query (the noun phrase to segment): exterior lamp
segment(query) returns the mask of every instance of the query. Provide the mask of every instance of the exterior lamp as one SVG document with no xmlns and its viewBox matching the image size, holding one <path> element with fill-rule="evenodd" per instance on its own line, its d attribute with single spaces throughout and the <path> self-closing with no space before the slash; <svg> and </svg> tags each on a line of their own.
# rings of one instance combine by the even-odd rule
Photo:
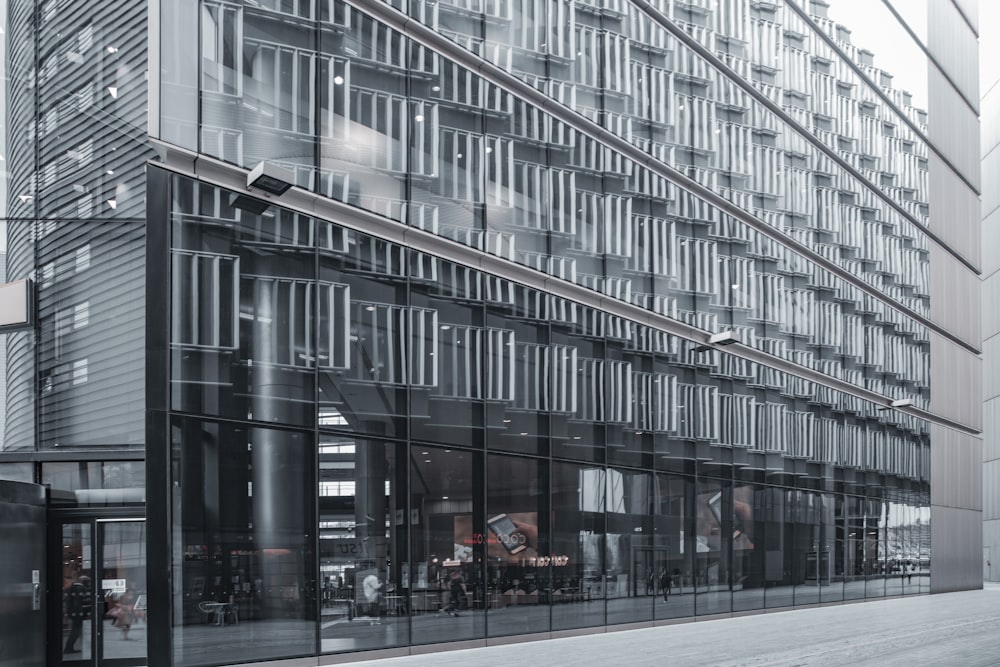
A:
<svg viewBox="0 0 1000 667">
<path fill-rule="evenodd" d="M 710 335 L 709 344 L 712 345 L 725 346 L 741 342 L 735 332 L 730 330 Z"/>
<path fill-rule="evenodd" d="M 260 163 L 250 171 L 247 177 L 247 189 L 255 188 L 274 195 L 282 195 L 294 184 L 295 174 L 289 169 L 265 161 Z"/>
<path fill-rule="evenodd" d="M 883 411 L 898 408 L 910 407 L 914 405 L 914 401 L 910 398 L 906 398 L 902 399 L 898 399 L 891 401 L 890 405 L 877 408 L 878 411 Z"/>
<path fill-rule="evenodd" d="M 730 330 L 709 335 L 710 336 L 707 344 L 695 348 L 694 353 L 700 353 L 712 350 L 714 346 L 722 347 L 742 342 L 734 331 Z"/>
</svg>

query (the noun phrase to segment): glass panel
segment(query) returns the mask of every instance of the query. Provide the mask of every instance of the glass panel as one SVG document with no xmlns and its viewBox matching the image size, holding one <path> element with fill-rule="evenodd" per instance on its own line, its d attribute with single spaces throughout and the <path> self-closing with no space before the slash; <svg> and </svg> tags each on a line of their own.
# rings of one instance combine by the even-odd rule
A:
<svg viewBox="0 0 1000 667">
<path fill-rule="evenodd" d="M 307 433 L 248 427 L 176 418 L 173 429 L 174 507 L 173 564 L 174 654 L 177 665 L 219 664 L 222 650 L 228 662 L 312 654 L 316 646 L 315 518 L 314 435 Z"/>
<path fill-rule="evenodd" d="M 845 499 L 846 515 L 846 533 L 844 562 L 845 582 L 845 591 L 844 596 L 846 600 L 856 599 L 865 597 L 865 586 L 866 564 L 864 499 L 858 496 L 850 495 Z"/>
<path fill-rule="evenodd" d="M 813 604 L 819 601 L 821 581 L 820 574 L 823 563 L 820 550 L 822 523 L 822 497 L 818 494 L 807 491 L 792 490 L 788 492 L 788 501 L 786 505 L 786 537 L 789 547 L 789 553 L 794 554 L 790 566 L 792 582 L 794 586 L 794 604 L 798 605 Z"/>
<path fill-rule="evenodd" d="M 920 529 L 919 536 L 920 557 L 918 566 L 920 593 L 929 593 L 932 570 L 931 533 L 930 519 L 931 515 L 929 491 L 925 489 L 919 493 L 919 515 L 918 524 Z"/>
<path fill-rule="evenodd" d="M 105 660 L 124 659 L 145 659 L 147 652 L 146 612 L 148 607 L 148 596 L 146 592 L 146 526 L 144 521 L 100 522 L 102 558 L 100 588 L 104 612 L 101 631 L 99 635 L 101 657 Z"/>
<path fill-rule="evenodd" d="M 767 583 L 766 565 L 768 556 L 767 543 L 768 532 L 767 507 L 768 489 L 761 485 L 737 482 L 734 488 L 733 513 L 733 590 L 733 610 L 738 611 L 764 608 L 765 602 L 765 587 Z M 753 471 L 740 471 L 745 478 L 754 478 Z M 771 595 L 774 588 L 766 592 Z"/>
<path fill-rule="evenodd" d="M 492 384 L 509 378 L 513 339 L 513 332 L 484 326 L 483 303 L 475 298 L 482 295 L 481 276 L 478 272 L 419 253 L 411 253 L 410 326 L 410 365 L 412 373 L 409 401 L 411 435 L 414 440 L 482 447 L 484 439 L 484 411 L 494 389 Z"/>
<path fill-rule="evenodd" d="M 490 454 L 487 458 L 487 599 L 489 636 L 496 636 L 548 632 L 550 620 L 550 604 L 558 604 L 566 597 L 564 573 L 569 565 L 565 556 L 550 550 L 548 516 L 546 512 L 548 464 L 543 461 Z"/>
<path fill-rule="evenodd" d="M 572 303 L 564 303 L 565 310 L 556 311 L 551 319 L 550 347 L 569 352 L 564 362 L 574 362 L 576 367 L 569 370 L 574 389 L 572 403 L 566 406 L 573 411 L 562 415 L 553 414 L 551 424 L 551 450 L 553 455 L 587 462 L 604 463 L 606 455 L 607 421 L 621 422 L 630 409 L 632 404 L 619 401 L 631 387 L 626 381 L 628 370 L 626 364 L 605 360 L 605 326 L 609 319 L 604 313 Z"/>
<path fill-rule="evenodd" d="M 696 517 L 695 562 L 696 614 L 705 615 L 730 612 L 732 608 L 732 580 L 731 557 L 733 543 L 737 536 L 733 505 L 733 488 L 731 482 L 709 478 L 699 478 L 696 501 Z"/>
<path fill-rule="evenodd" d="M 142 219 L 145 214 L 145 161 L 154 155 L 146 140 L 148 47 L 147 36 L 147 9 L 142 2 L 128 2 L 112 7 L 37 5 L 32 20 L 14 16 L 18 28 L 36 29 L 37 64 L 23 63 L 13 78 L 23 80 L 34 88 L 36 124 L 19 123 L 13 135 L 32 136 L 36 139 L 34 160 L 8 155 L 7 160 L 18 159 L 15 170 L 28 174 L 34 165 L 33 205 L 37 216 L 50 219 Z M 19 100 L 18 111 L 24 108 Z"/>
<path fill-rule="evenodd" d="M 652 620 L 658 590 L 662 596 L 662 603 L 668 603 L 672 582 L 666 559 L 654 547 L 653 518 L 651 514 L 653 494 L 653 478 L 652 474 L 628 470 L 608 469 L 606 473 L 606 496 L 607 524 L 605 566 L 607 581 L 607 624 L 612 625 Z"/>
<path fill-rule="evenodd" d="M 606 591 L 610 581 L 605 572 L 605 508 L 606 504 L 605 473 L 604 468 L 555 461 L 552 465 L 552 549 L 554 554 L 567 557 L 567 564 L 561 573 L 561 581 L 555 582 L 564 592 L 563 603 L 552 606 L 552 630 L 558 630 L 603 625 L 605 621 L 605 603 Z"/>
<path fill-rule="evenodd" d="M 145 502 L 145 463 L 140 461 L 129 462 L 102 462 L 42 463 L 42 484 L 50 487 L 50 500 L 53 505 L 102 506 L 141 505 Z"/>
<path fill-rule="evenodd" d="M 43 449 L 107 446 L 141 448 L 144 441 L 144 412 L 145 367 L 143 330 L 145 321 L 145 235 L 143 225 L 129 223 L 51 222 L 38 224 L 35 244 L 37 272 L 37 314 L 38 422 L 40 445 Z"/>
<path fill-rule="evenodd" d="M 64 662 L 80 660 L 89 661 L 93 657 L 94 607 L 94 547 L 91 523 L 67 523 L 62 526 L 61 546 L 62 602 L 61 618 L 63 657 Z"/>
<path fill-rule="evenodd" d="M 415 445 L 411 449 L 410 505 L 411 549 L 412 566 L 410 576 L 413 644 L 422 644 L 484 637 L 486 628 L 484 567 L 485 547 L 487 541 L 482 490 L 482 455 L 475 452 Z"/>
<path fill-rule="evenodd" d="M 173 48 L 177 45 L 187 42 L 191 35 L 198 35 L 198 0 L 175 0 L 160 4 L 160 68 L 159 79 L 160 83 L 159 100 L 160 107 L 159 138 L 170 143 L 192 150 L 198 150 L 198 73 L 198 50 L 194 48 Z"/>
<path fill-rule="evenodd" d="M 34 483 L 34 464 L 30 463 L 5 463 L 0 465 L 0 479 L 5 480 Z"/>
<path fill-rule="evenodd" d="M 916 551 L 913 547 L 911 528 L 911 506 L 898 500 L 892 500 L 887 503 L 887 559 L 888 557 L 886 592 L 887 596 L 904 595 L 917 592 L 919 580 L 914 581 Z M 897 498 L 902 498 L 906 491 L 901 491 L 892 494 Z"/>
<path fill-rule="evenodd" d="M 818 555 L 819 561 L 819 569 L 818 573 L 821 601 L 826 602 L 839 601 L 843 599 L 844 574 L 843 568 L 844 524 L 842 516 L 844 503 L 842 494 L 822 494 L 822 510 L 821 543 Z"/>
<path fill-rule="evenodd" d="M 693 478 L 679 475 L 657 474 L 655 478 L 657 485 L 655 501 L 655 537 L 652 547 L 652 553 L 648 558 L 658 579 L 649 587 L 662 595 L 663 603 L 657 602 L 654 608 L 656 619 L 694 616 L 695 591 L 694 560 L 699 544 L 695 531 L 695 486 Z"/>
<path fill-rule="evenodd" d="M 172 403 L 173 409 L 243 419 L 311 426 L 316 422 L 313 407 L 317 358 L 314 341 L 316 308 L 338 302 L 336 286 L 316 285 L 314 236 L 317 228 L 326 228 L 305 215 L 273 210 L 258 212 L 240 208 L 240 200 L 221 190 L 175 178 L 173 191 L 171 272 L 172 308 L 171 342 L 172 372 Z M 328 356 L 321 363 L 332 363 Z"/>
<path fill-rule="evenodd" d="M 563 431 L 569 415 L 574 412 L 578 389 L 576 365 L 576 350 L 575 346 L 549 344 L 548 314 L 560 311 L 558 307 L 573 308 L 572 304 L 524 287 L 503 281 L 490 281 L 488 285 L 495 290 L 487 305 L 487 328 L 498 341 L 489 352 L 488 363 L 493 379 L 490 383 L 491 400 L 487 402 L 486 428 L 487 446 L 492 449 L 540 455 L 548 455 L 550 419 L 553 425 L 561 425 Z"/>
<path fill-rule="evenodd" d="M 322 346 L 319 374 L 319 422 L 321 426 L 345 428 L 377 436 L 405 436 L 409 409 L 407 386 L 433 387 L 437 376 L 431 341 L 436 333 L 436 311 L 408 307 L 407 250 L 402 246 L 325 224 L 320 227 L 319 279 L 327 294 L 319 318 Z M 425 406 L 415 400 L 413 410 L 420 415 Z"/>
<path fill-rule="evenodd" d="M 887 555 L 886 532 L 886 503 L 882 498 L 870 497 L 865 501 L 865 540 L 866 578 L 865 596 L 869 598 L 876 597 L 884 597 L 886 593 L 886 584 L 888 577 L 889 561 Z"/>
<path fill-rule="evenodd" d="M 321 601 L 321 651 L 326 652 L 353 651 L 409 644 L 410 585 L 407 558 L 407 533 L 409 522 L 405 516 L 407 466 L 396 445 L 332 435 L 321 435 L 319 446 L 319 546 Z"/>
</svg>

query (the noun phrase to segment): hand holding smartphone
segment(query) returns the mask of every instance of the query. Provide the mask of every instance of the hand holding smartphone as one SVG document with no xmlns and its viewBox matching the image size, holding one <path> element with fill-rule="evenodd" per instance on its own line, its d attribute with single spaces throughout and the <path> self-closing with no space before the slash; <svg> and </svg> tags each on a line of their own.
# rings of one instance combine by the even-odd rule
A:
<svg viewBox="0 0 1000 667">
<path fill-rule="evenodd" d="M 521 532 L 513 521 L 507 514 L 503 513 L 495 516 L 489 519 L 487 524 L 489 528 L 496 536 L 499 543 L 512 555 L 517 554 L 527 549 L 527 536 Z"/>
</svg>

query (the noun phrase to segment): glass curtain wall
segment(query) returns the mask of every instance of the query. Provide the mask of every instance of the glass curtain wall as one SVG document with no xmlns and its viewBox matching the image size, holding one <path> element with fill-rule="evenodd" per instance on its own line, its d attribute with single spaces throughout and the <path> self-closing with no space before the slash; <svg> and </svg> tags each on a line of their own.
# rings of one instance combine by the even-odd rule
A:
<svg viewBox="0 0 1000 667">
<path fill-rule="evenodd" d="M 277 658 L 548 632 L 928 591 L 929 563 L 927 425 L 908 432 L 862 401 L 716 351 L 698 352 L 687 342 L 554 296 L 275 206 L 249 211 L 233 193 L 173 175 L 170 249 L 172 276 L 170 342 L 174 591 L 171 601 L 172 639 L 179 665 L 211 665 L 240 655 Z"/>
<path fill-rule="evenodd" d="M 925 328 L 909 314 L 929 314 L 929 241 L 919 228 L 926 216 L 926 145 L 908 128 L 893 122 L 897 113 L 813 34 L 818 28 L 779 3 L 748 8 L 729 2 L 700 10 L 676 3 L 665 5 L 667 23 L 707 44 L 725 41 L 724 59 L 751 86 L 778 102 L 787 88 L 796 128 L 757 101 L 672 32 L 629 3 L 552 2 L 474 7 L 448 2 L 407 2 L 409 15 L 622 138 L 728 199 L 810 252 L 798 254 L 560 121 L 348 5 L 339 2 L 242 4 L 206 0 L 166 10 L 165 25 L 202 34 L 202 63 L 193 74 L 167 46 L 165 90 L 179 92 L 164 109 L 164 137 L 243 167 L 271 159 L 294 171 L 298 186 L 537 269 L 712 332 L 732 329 L 744 343 L 829 375 L 925 406 L 929 398 L 929 340 Z M 815 260 L 831 261 L 881 292 L 882 300 L 825 271 Z M 598 429 L 639 455 L 647 445 L 605 421 Z M 848 154 L 857 174 L 829 160 L 803 133 Z M 794 431 L 809 428 L 806 404 L 794 406 Z M 776 402 L 765 418 L 773 425 L 786 419 Z M 616 346 L 602 331 L 602 345 Z M 913 430 L 902 415 L 898 426 Z"/>
<path fill-rule="evenodd" d="M 146 8 L 144 3 L 98 1 L 68 5 L 11 0 L 0 11 L 5 51 L 0 60 L 9 95 L 0 115 L 5 131 L 0 148 L 3 182 L 0 191 L 0 251 L 3 282 L 30 278 L 34 285 L 36 331 L 4 335 L 2 439 L 0 450 L 71 452 L 82 448 L 141 449 L 143 445 L 144 373 L 144 162 L 151 156 L 146 139 L 147 95 Z"/>
</svg>

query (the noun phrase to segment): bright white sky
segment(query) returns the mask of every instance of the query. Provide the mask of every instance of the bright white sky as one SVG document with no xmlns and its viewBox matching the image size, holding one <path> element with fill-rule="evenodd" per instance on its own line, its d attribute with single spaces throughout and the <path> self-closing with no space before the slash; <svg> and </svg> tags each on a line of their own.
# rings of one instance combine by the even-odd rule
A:
<svg viewBox="0 0 1000 667">
<path fill-rule="evenodd" d="M 925 56 L 913 40 L 892 16 L 881 0 L 829 0 L 829 18 L 848 28 L 852 33 L 852 43 L 873 53 L 875 65 L 893 75 L 893 87 L 909 92 L 913 97 L 914 106 L 926 110 L 928 101 L 927 92 L 927 62 Z M 894 4 L 917 35 L 926 36 L 927 0 L 898 0 Z M 997 2 L 997 0 L 984 0 L 988 2 Z"/>
</svg>

